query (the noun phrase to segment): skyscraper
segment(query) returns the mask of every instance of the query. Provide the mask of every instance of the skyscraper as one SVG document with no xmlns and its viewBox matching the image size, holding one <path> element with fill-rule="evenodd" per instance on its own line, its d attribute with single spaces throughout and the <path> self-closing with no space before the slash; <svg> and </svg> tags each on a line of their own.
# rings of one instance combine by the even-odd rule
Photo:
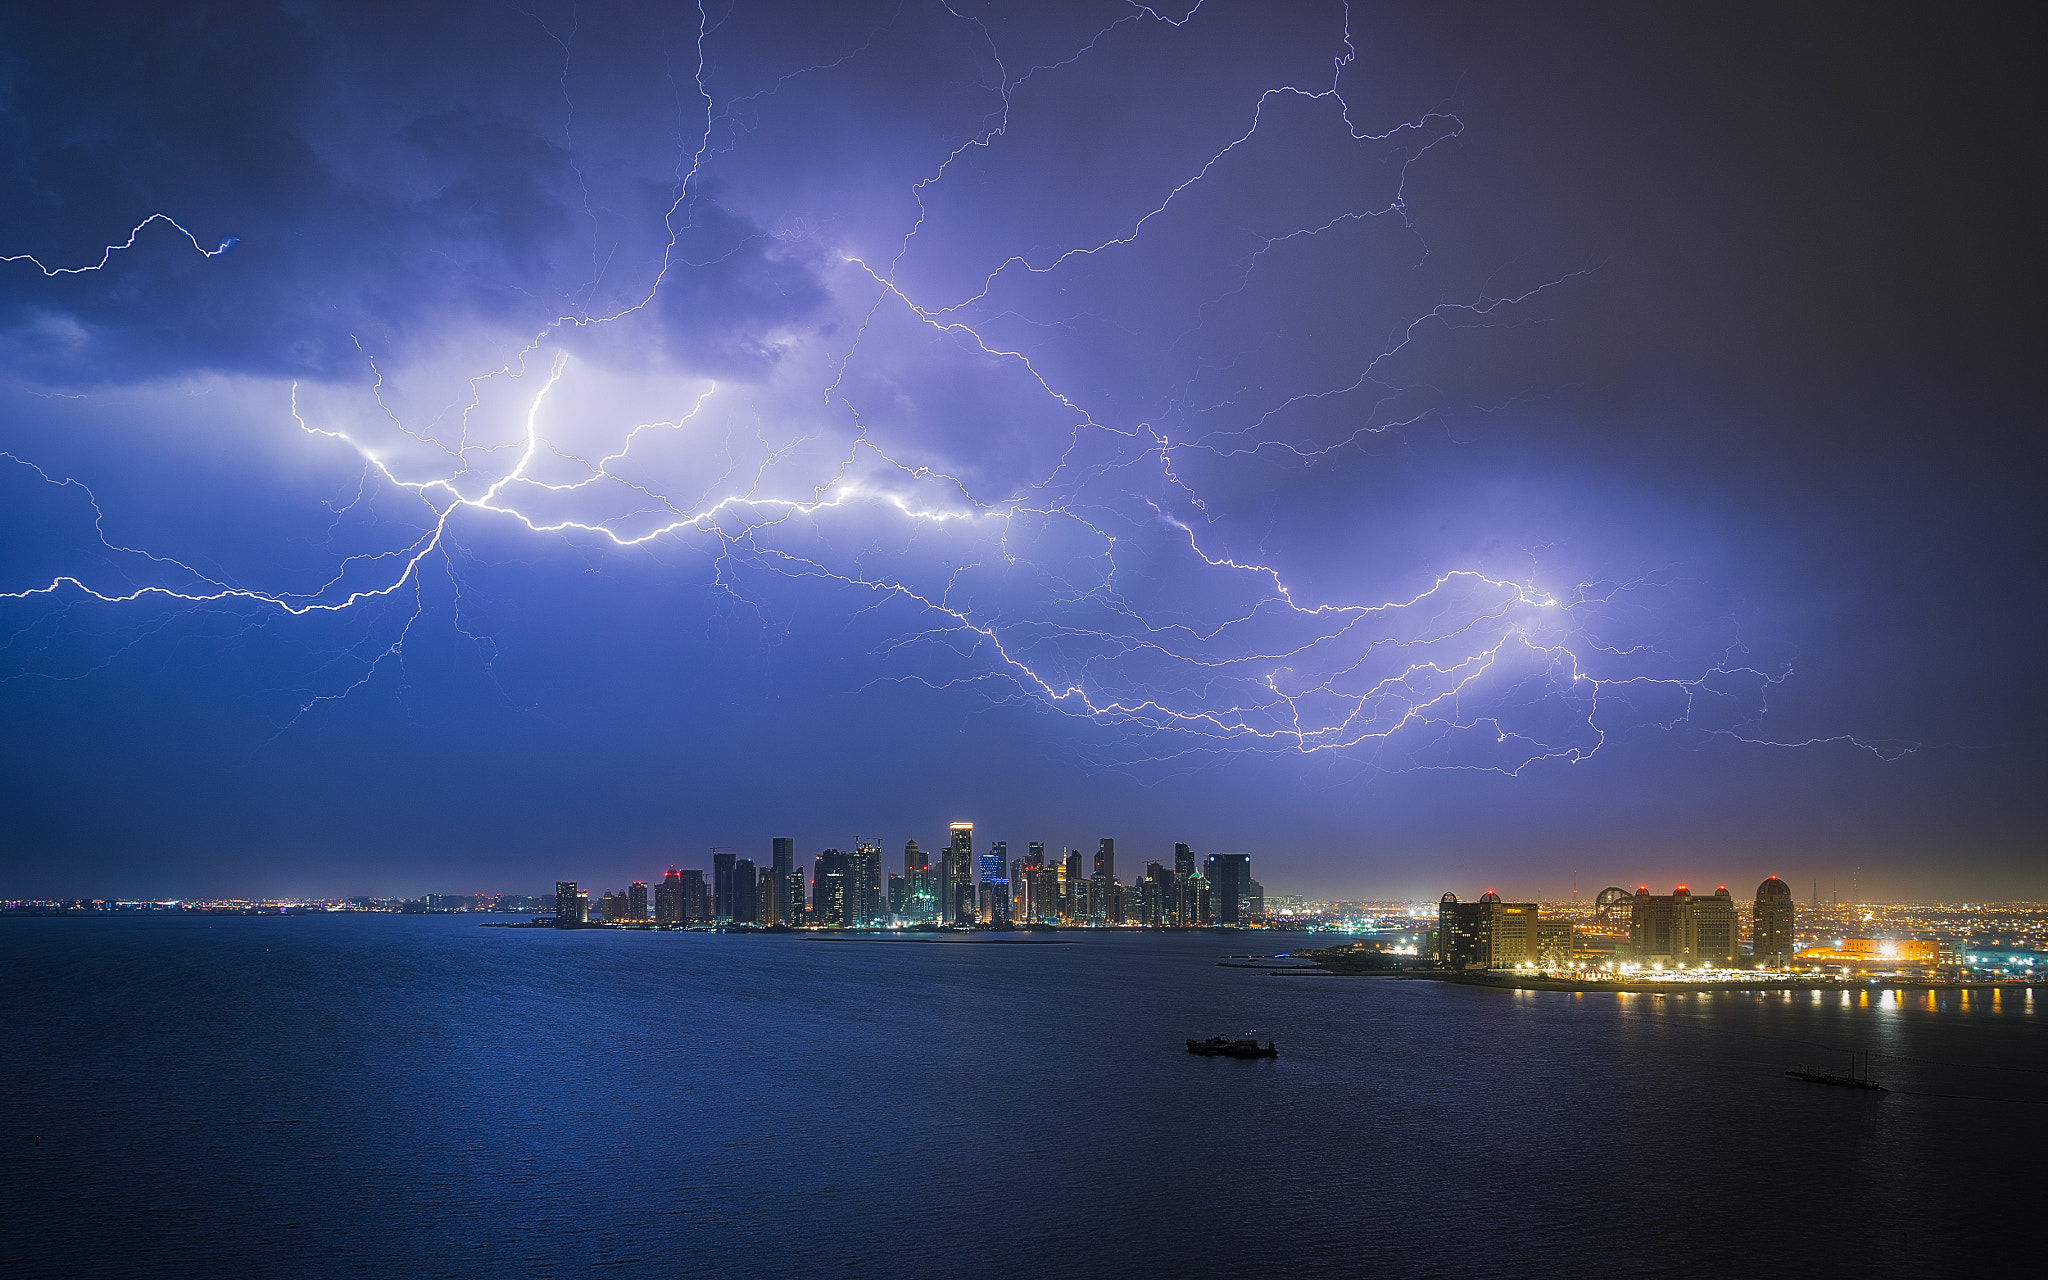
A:
<svg viewBox="0 0 2048 1280">
<path fill-rule="evenodd" d="M 731 852 L 721 852 L 713 850 L 713 909 L 716 920 L 721 923 L 731 921 L 733 908 L 732 897 L 732 875 L 736 855 Z"/>
<path fill-rule="evenodd" d="M 582 898 L 577 882 L 564 881 L 556 883 L 556 901 L 555 922 L 557 927 L 568 927 L 582 923 Z"/>
<path fill-rule="evenodd" d="M 1220 925 L 1238 925 L 1243 923 L 1244 909 L 1248 904 L 1250 878 L 1248 854 L 1216 854 L 1206 858 L 1206 877 L 1210 883 L 1213 923 Z"/>
<path fill-rule="evenodd" d="M 784 922 L 794 927 L 801 927 L 807 923 L 807 909 L 806 876 L 804 871 L 799 867 L 790 872 L 784 884 L 786 892 Z"/>
<path fill-rule="evenodd" d="M 1174 855 L 1174 872 L 1177 877 L 1185 878 L 1193 875 L 1196 870 L 1195 854 L 1187 843 L 1176 843 L 1173 847 Z"/>
<path fill-rule="evenodd" d="M 858 841 L 849 857 L 848 910 L 850 924 L 860 927 L 870 926 L 881 913 L 882 866 L 879 844 L 870 840 Z"/>
<path fill-rule="evenodd" d="M 1753 910 L 1753 955 L 1757 964 L 1782 965 L 1795 951 L 1795 905 L 1789 884 L 1773 874 L 1757 888 Z"/>
<path fill-rule="evenodd" d="M 683 885 L 681 873 L 671 864 L 659 886 L 654 890 L 655 918 L 657 922 L 665 924 L 679 923 L 686 919 L 684 912 Z"/>
<path fill-rule="evenodd" d="M 972 855 L 973 827 L 972 822 L 957 822 L 950 825 L 950 836 L 945 858 L 946 917 L 951 924 L 965 926 L 975 923 L 977 908 Z"/>
<path fill-rule="evenodd" d="M 827 849 L 820 854 L 815 863 L 815 878 L 813 898 L 818 924 L 827 928 L 844 928 L 851 923 L 852 893 L 850 883 L 853 869 L 849 855 L 837 849 Z"/>
<path fill-rule="evenodd" d="M 1111 887 L 1114 880 L 1114 838 L 1104 837 L 1099 840 L 1090 881 L 1089 906 L 1089 918 L 1097 923 L 1110 923 Z"/>
<path fill-rule="evenodd" d="M 704 924 L 711 920 L 711 906 L 703 871 L 699 869 L 686 869 L 680 872 L 682 908 L 680 922 L 688 924 Z"/>
<path fill-rule="evenodd" d="M 764 923 L 802 924 L 802 882 L 794 861 L 794 839 L 787 837 L 776 837 L 771 839 L 771 858 L 770 889 L 764 892 L 764 897 L 772 893 L 774 920 L 768 920 L 769 909 L 765 902 L 763 906 Z M 791 886 L 793 879 L 797 885 L 793 911 Z"/>
<path fill-rule="evenodd" d="M 920 848 L 915 840 L 907 840 L 904 850 L 905 916 L 916 923 L 929 923 L 938 919 L 940 897 L 934 885 L 928 856 Z"/>
<path fill-rule="evenodd" d="M 980 858 L 980 876 L 984 886 L 986 905 L 980 914 L 985 923 L 1006 922 L 1010 919 L 1010 887 L 1007 864 L 1007 841 L 992 841 Z"/>
<path fill-rule="evenodd" d="M 731 872 L 731 885 L 732 901 L 730 923 L 753 926 L 759 923 L 758 887 L 759 883 L 757 866 L 751 858 L 735 858 Z"/>
<path fill-rule="evenodd" d="M 631 882 L 628 892 L 627 918 L 637 921 L 643 921 L 649 919 L 648 887 L 645 883 L 638 880 Z"/>
</svg>

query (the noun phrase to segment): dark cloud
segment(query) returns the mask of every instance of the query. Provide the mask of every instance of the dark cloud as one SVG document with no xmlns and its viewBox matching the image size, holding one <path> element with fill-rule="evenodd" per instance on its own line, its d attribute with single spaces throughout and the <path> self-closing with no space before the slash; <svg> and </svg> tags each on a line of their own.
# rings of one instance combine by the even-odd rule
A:
<svg viewBox="0 0 2048 1280">
<path fill-rule="evenodd" d="M 1345 6 L 1208 3 L 1184 25 L 1132 6 L 744 5 L 700 11 L 670 4 L 29 4 L 0 17 L 0 252 L 77 266 L 155 211 L 177 217 L 214 259 L 158 224 L 101 272 L 47 278 L 24 262 L 0 265 L 0 357 L 16 395 L 0 446 L 93 481 L 116 536 L 245 582 L 316 586 L 335 560 L 423 519 L 417 499 L 361 480 L 353 454 L 250 447 L 285 411 L 235 402 L 233 378 L 174 402 L 154 383 L 212 373 L 314 379 L 368 404 L 365 357 L 430 368 L 452 391 L 386 390 L 433 415 L 536 334 L 621 385 L 671 371 L 720 379 L 717 428 L 662 437 L 709 493 L 772 445 L 829 455 L 856 428 L 983 498 L 1027 491 L 1088 529 L 1048 517 L 994 546 L 969 525 L 909 526 L 889 503 L 734 548 L 687 536 L 631 551 L 465 516 L 431 574 L 357 612 L 294 622 L 257 609 L 8 603 L 0 696 L 15 792 L 0 817 L 21 889 L 242 889 L 279 849 L 308 889 L 437 887 L 307 876 L 324 859 L 374 877 L 510 865 L 539 882 L 572 845 L 615 876 L 702 827 L 723 842 L 903 829 L 968 810 L 1013 837 L 1252 847 L 1278 865 L 1267 885 L 1427 891 L 1428 867 L 1636 866 L 1657 858 L 1773 870 L 1858 859 L 1925 893 L 1929 850 L 1997 885 L 2037 887 L 2040 696 L 2026 647 L 2039 632 L 2039 9 L 1351 7 L 1344 104 L 1320 97 L 1345 52 Z M 1163 697 L 1198 697 L 1203 670 L 1153 661 L 1131 616 L 1204 634 L 1255 600 L 1265 580 L 1191 560 L 1187 529 L 1211 555 L 1281 566 L 1304 600 L 1402 599 L 1450 568 L 1636 589 L 1593 618 L 1602 646 L 1695 669 L 1731 652 L 1789 681 L 1717 692 L 1693 730 L 1739 724 L 1767 700 L 1774 736 L 1918 740 L 1933 748 L 1890 767 L 1849 749 L 1767 753 L 1675 728 L 1651 692 L 1591 762 L 1503 779 L 1372 767 L 1486 764 L 1505 736 L 1334 758 L 1194 756 L 1069 716 L 994 679 L 988 649 L 914 609 L 792 569 L 796 554 L 919 583 L 1007 624 L 1046 670 Z M 139 582 L 163 566 L 97 549 L 84 500 L 11 466 L 0 477 L 1 589 L 72 567 Z M 1504 667 L 1488 693 L 1517 732 L 1573 739 L 1575 708 L 1531 670 Z M 985 337 L 935 330 L 886 297 L 849 255 Z M 959 485 L 876 470 L 887 493 L 959 506 Z M 1213 682 L 1256 699 L 1281 664 Z M 1135 242 L 1037 272 L 1064 251 L 1133 236 Z M 156 831 L 174 828 L 169 869 L 149 880 Z M 1262 127 L 1179 195 L 1172 190 L 1252 126 Z M 1156 432 L 1187 445 L 1162 472 Z"/>
</svg>

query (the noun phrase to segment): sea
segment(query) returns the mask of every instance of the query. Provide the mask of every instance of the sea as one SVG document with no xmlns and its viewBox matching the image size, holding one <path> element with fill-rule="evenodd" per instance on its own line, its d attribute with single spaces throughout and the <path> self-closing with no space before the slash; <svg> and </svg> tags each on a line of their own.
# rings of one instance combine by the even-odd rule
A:
<svg viewBox="0 0 2048 1280">
<path fill-rule="evenodd" d="M 907 939 L 479 928 L 486 916 L 334 915 L 0 918 L 0 1273 L 9 1276 L 479 1276 L 1332 1277 L 1934 1276 L 2039 1274 L 2041 1164 L 2048 1124 L 2048 990 L 1639 995 L 1503 991 L 1396 978 L 1319 976 L 1236 966 L 1331 941 L 1328 935 L 1096 932 Z M 1802 1064 L 1842 1071 L 1863 1052 L 1887 1094 L 1798 1083 L 1783 1073 Z M 1274 1060 L 1197 1058 L 1183 1044 L 1219 1032 L 1276 1042 Z"/>
</svg>

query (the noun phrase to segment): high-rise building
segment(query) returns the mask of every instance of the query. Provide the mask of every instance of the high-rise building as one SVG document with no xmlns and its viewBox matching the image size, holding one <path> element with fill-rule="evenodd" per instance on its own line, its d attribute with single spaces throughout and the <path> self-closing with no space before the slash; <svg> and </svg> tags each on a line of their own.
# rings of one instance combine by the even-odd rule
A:
<svg viewBox="0 0 2048 1280">
<path fill-rule="evenodd" d="M 650 919 L 648 887 L 645 883 L 636 880 L 631 882 L 628 892 L 628 918 L 637 921 Z"/>
<path fill-rule="evenodd" d="M 731 923 L 750 926 L 759 924 L 759 878 L 757 866 L 751 858 L 735 858 L 731 874 L 732 904 L 730 918 Z"/>
<path fill-rule="evenodd" d="M 1007 863 L 1007 841 L 992 841 L 979 859 L 981 879 L 986 889 L 987 904 L 980 914 L 985 923 L 1007 923 L 1011 917 L 1010 884 Z"/>
<path fill-rule="evenodd" d="M 852 923 L 864 928 L 873 925 L 884 912 L 882 858 L 879 844 L 871 839 L 857 842 L 851 855 L 850 870 L 853 878 L 850 884 Z"/>
<path fill-rule="evenodd" d="M 1089 885 L 1089 918 L 1097 924 L 1112 923 L 1111 886 L 1115 883 L 1113 838 L 1105 837 L 1099 840 Z"/>
<path fill-rule="evenodd" d="M 890 916 L 899 919 L 908 917 L 908 906 L 905 876 L 891 873 L 887 878 L 886 885 L 887 909 Z"/>
<path fill-rule="evenodd" d="M 659 886 L 654 891 L 654 915 L 657 922 L 665 924 L 675 924 L 685 920 L 682 875 L 672 864 Z"/>
<path fill-rule="evenodd" d="M 802 924 L 800 902 L 792 914 L 790 886 L 793 878 L 797 879 L 800 897 L 801 880 L 795 864 L 793 837 L 776 837 L 771 839 L 771 866 L 762 897 L 762 924 Z"/>
<path fill-rule="evenodd" d="M 1754 902 L 1752 922 L 1753 957 L 1757 964 L 1781 965 L 1795 954 L 1795 904 L 1789 884 L 1773 874 L 1758 886 Z"/>
<path fill-rule="evenodd" d="M 682 903 L 681 922 L 688 924 L 707 924 L 712 917 L 710 896 L 702 869 L 685 869 L 680 872 Z"/>
<path fill-rule="evenodd" d="M 1246 854 L 1216 854 L 1205 859 L 1205 874 L 1210 886 L 1213 921 L 1216 925 L 1242 925 L 1248 912 L 1250 879 L 1249 865 L 1250 857 Z"/>
<path fill-rule="evenodd" d="M 1539 949 L 1538 964 L 1545 968 L 1555 969 L 1572 967 L 1576 951 L 1576 926 L 1569 920 L 1539 920 L 1538 927 Z"/>
<path fill-rule="evenodd" d="M 977 914 L 977 905 L 972 856 L 973 826 L 971 822 L 957 822 L 950 825 L 950 837 L 945 857 L 944 886 L 947 895 L 945 913 L 948 922 L 962 926 L 974 924 Z"/>
<path fill-rule="evenodd" d="M 1481 922 L 1480 903 L 1460 903 L 1454 892 L 1446 891 L 1440 899 L 1435 942 L 1435 959 L 1438 967 L 1452 969 L 1486 968 L 1486 939 Z"/>
<path fill-rule="evenodd" d="M 758 871 L 756 902 L 757 906 L 756 923 L 762 927 L 772 927 L 786 923 L 787 891 L 787 879 L 775 871 L 772 863 Z"/>
<path fill-rule="evenodd" d="M 785 894 L 784 922 L 794 927 L 801 927 L 807 923 L 806 874 L 800 867 L 791 871 L 784 882 Z"/>
<path fill-rule="evenodd" d="M 1155 860 L 1147 863 L 1145 876 L 1138 884 L 1138 918 L 1140 924 L 1150 927 L 1176 927 L 1182 923 L 1179 878 L 1174 872 Z"/>
<path fill-rule="evenodd" d="M 937 920 L 941 898 L 934 881 L 928 855 L 922 851 L 915 840 L 907 840 L 904 851 L 905 917 L 915 923 L 930 923 Z"/>
<path fill-rule="evenodd" d="M 853 892 L 851 884 L 853 869 L 849 855 L 837 849 L 826 849 L 816 859 L 813 899 L 818 924 L 827 928 L 843 928 L 852 925 Z"/>
<path fill-rule="evenodd" d="M 1082 855 L 1079 850 L 1065 849 L 1060 864 L 1060 915 L 1062 923 L 1077 923 L 1087 920 L 1087 882 L 1081 872 Z"/>
<path fill-rule="evenodd" d="M 1643 885 L 1630 901 L 1630 956 L 1639 963 L 1685 967 L 1734 964 L 1738 940 L 1738 929 L 1733 899 L 1724 885 L 1711 897 L 1694 897 L 1686 886 L 1679 885 L 1671 895 L 1651 895 Z"/>
<path fill-rule="evenodd" d="M 1536 902 L 1505 902 L 1490 888 L 1475 902 L 1461 904 L 1454 893 L 1446 892 L 1440 900 L 1435 948 L 1436 965 L 1455 969 L 1509 967 L 1525 962 L 1536 963 L 1543 955 L 1543 936 Z"/>
<path fill-rule="evenodd" d="M 1541 952 L 1541 936 L 1538 904 L 1531 902 L 1505 902 L 1490 890 L 1481 898 L 1482 924 L 1486 932 L 1488 967 L 1500 968 L 1538 962 Z"/>
<path fill-rule="evenodd" d="M 1184 879 L 1196 873 L 1196 861 L 1194 853 L 1187 843 L 1176 843 L 1173 847 L 1174 857 L 1174 874 Z"/>
<path fill-rule="evenodd" d="M 732 876 L 736 855 L 731 852 L 713 851 L 713 909 L 716 920 L 721 923 L 729 922 L 732 918 L 733 907 L 732 896 Z"/>
<path fill-rule="evenodd" d="M 583 923 L 583 898 L 576 882 L 565 881 L 556 883 L 555 912 L 556 927 L 568 927 Z"/>
</svg>

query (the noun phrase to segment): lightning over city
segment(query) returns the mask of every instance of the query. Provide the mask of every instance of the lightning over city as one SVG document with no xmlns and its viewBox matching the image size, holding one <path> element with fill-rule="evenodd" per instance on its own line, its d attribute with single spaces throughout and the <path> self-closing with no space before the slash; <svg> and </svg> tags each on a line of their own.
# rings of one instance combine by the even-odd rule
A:
<svg viewBox="0 0 2048 1280">
<path fill-rule="evenodd" d="M 2025 1274 L 2039 1250 L 2008 1189 L 2048 1140 L 2048 903 L 2041 581 L 2040 6 L 1291 0 L 28 0 L 0 12 L 0 1064 L 0 1266 L 25 1275 L 1003 1277 Z"/>
<path fill-rule="evenodd" d="M 1296 770 L 1310 788 L 1414 775 L 1495 775 L 1540 792 L 1602 755 L 1803 757 L 1876 772 L 1944 747 L 1954 730 L 1806 694 L 1845 681 L 1752 582 L 1705 495 L 1654 514 L 1653 484 L 1590 456 L 1572 416 L 1613 417 L 1586 389 L 1601 311 L 1645 273 L 1637 244 L 1468 196 L 1480 121 L 1453 80 L 1421 90 L 1400 62 L 1401 25 L 1343 3 L 1304 5 L 1281 20 L 1208 0 L 1185 7 L 1085 3 L 1036 14 L 944 3 L 817 16 L 722 6 L 514 8 L 471 26 L 436 12 L 390 18 L 419 62 L 336 84 L 325 100 L 257 75 L 233 126 L 196 134 L 187 160 L 107 141 L 77 177 L 137 203 L 63 187 L 81 144 L 16 112 L 25 196 L 3 244 L 18 418 L 0 460 L 15 508 L 39 530 L 6 569 L 7 684 L 21 690 L 158 678 L 220 645 L 253 661 L 240 704 L 258 754 L 319 748 L 336 715 L 411 718 L 439 681 L 487 688 L 497 714 L 555 716 L 523 611 L 552 607 L 509 581 L 522 562 L 612 581 L 606 612 L 652 594 L 721 635 L 700 659 L 636 653 L 664 685 L 723 646 L 796 666 L 835 714 L 892 724 L 912 703 L 957 721 L 1025 725 L 1040 749 L 1143 784 L 1237 768 Z M 345 62 L 371 34 L 312 16 L 299 57 Z M 1752 434 L 1706 471 L 1770 449 Z"/>
</svg>

